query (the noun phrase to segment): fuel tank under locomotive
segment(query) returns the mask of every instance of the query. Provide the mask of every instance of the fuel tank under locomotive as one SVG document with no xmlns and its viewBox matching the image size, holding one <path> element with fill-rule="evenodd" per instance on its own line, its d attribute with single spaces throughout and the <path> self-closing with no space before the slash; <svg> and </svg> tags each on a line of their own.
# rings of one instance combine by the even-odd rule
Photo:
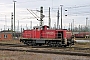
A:
<svg viewBox="0 0 90 60">
<path fill-rule="evenodd" d="M 72 32 L 66 30 L 54 29 L 48 29 L 49 27 L 45 25 L 45 26 L 42 27 L 36 26 L 31 30 L 24 30 L 22 34 L 22 39 L 21 37 L 20 42 L 25 43 L 23 44 L 34 46 L 39 45 L 39 46 L 43 45 L 54 46 L 69 46 L 74 45 L 74 37 L 72 36 Z"/>
</svg>

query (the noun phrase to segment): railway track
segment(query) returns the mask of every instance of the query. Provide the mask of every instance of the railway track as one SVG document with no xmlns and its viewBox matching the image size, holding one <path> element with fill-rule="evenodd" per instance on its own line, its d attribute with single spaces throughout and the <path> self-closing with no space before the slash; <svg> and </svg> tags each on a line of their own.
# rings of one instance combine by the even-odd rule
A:
<svg viewBox="0 0 90 60">
<path fill-rule="evenodd" d="M 81 52 L 67 51 L 62 51 L 66 49 L 70 49 L 74 48 L 76 50 L 90 50 L 90 48 L 86 48 L 72 47 L 65 47 L 67 48 L 61 47 L 56 47 L 42 46 L 34 46 L 30 48 L 30 46 L 23 45 L 17 44 L 2 44 L 4 43 L 0 44 L 0 46 L 2 46 L 7 47 L 7 46 L 11 48 L 0 48 L 1 51 L 15 51 L 26 52 L 30 52 L 41 53 L 54 54 L 58 54 L 69 55 L 82 56 L 90 56 L 90 53 Z M 64 49 L 60 51 L 54 49 Z M 45 50 L 40 50 L 38 49 L 42 49 L 45 48 Z M 49 47 L 50 50 L 48 50 Z M 17 47 L 16 49 L 14 48 Z M 25 49 L 20 49 L 23 48 Z M 26 49 L 29 48 L 31 49 Z M 36 49 L 33 49 L 34 48 Z M 55 50 L 52 50 L 53 49 Z"/>
<path fill-rule="evenodd" d="M 34 47 L 20 44 L 12 44 L 8 43 L 10 44 L 4 43 L 0 43 L 0 47 L 1 45 L 0 50 L 3 51 L 17 51 L 24 52 L 22 51 L 26 52 L 30 52 L 41 53 L 54 54 L 59 54 L 70 55 L 83 56 L 90 56 L 90 53 L 80 52 L 75 51 L 75 52 L 71 50 L 71 49 L 83 51 L 81 50 L 90 50 L 90 48 L 86 48 L 74 47 L 65 47 L 67 48 L 61 47 L 56 47 L 42 46 L 32 46 Z M 20 48 L 25 48 L 23 49 Z M 64 49 L 69 49 L 67 50 Z M 3 47 L 3 48 L 2 49 L 2 47 Z M 7 49 L 7 47 L 8 47 L 8 48 Z M 39 49 L 40 49 L 40 50 L 39 51 Z M 41 51 L 41 49 L 42 49 L 42 50 Z M 45 50 L 44 51 L 44 49 L 45 49 Z M 48 51 L 48 49 L 49 49 L 49 50 Z M 59 51 L 59 49 L 60 49 L 60 50 Z"/>
<path fill-rule="evenodd" d="M 0 46 L 4 46 L 15 47 L 25 47 L 38 48 L 46 48 L 59 49 L 68 49 L 66 48 L 73 49 L 74 48 L 76 50 L 90 50 L 90 48 L 86 48 L 78 47 L 56 47 L 44 46 L 29 46 L 22 44 L 12 44 L 8 43 L 10 44 L 4 43 L 0 43 Z"/>
<path fill-rule="evenodd" d="M 70 52 L 64 51 L 66 52 L 61 51 L 57 52 L 59 51 L 45 51 L 41 50 L 43 51 L 37 50 L 30 50 L 18 49 L 14 49 L 4 48 L 0 48 L 1 51 L 17 51 L 24 52 L 28 52 L 41 53 L 54 54 L 58 54 L 69 55 L 82 56 L 90 56 L 90 53 L 77 52 L 72 52 L 68 51 Z"/>
<path fill-rule="evenodd" d="M 86 48 L 76 47 L 56 47 L 44 46 L 30 46 L 19 44 L 9 44 L 11 43 L 8 44 L 4 43 L 0 43 L 0 46 L 4 46 L 15 47 L 26 47 L 39 48 L 46 48 L 59 49 L 68 49 L 66 48 L 73 49 L 74 48 L 76 50 L 90 50 L 90 48 Z"/>
</svg>

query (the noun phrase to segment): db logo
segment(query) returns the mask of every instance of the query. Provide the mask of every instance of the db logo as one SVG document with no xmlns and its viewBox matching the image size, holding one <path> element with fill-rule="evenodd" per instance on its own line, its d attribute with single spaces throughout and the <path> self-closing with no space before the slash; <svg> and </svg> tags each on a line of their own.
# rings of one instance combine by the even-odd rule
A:
<svg viewBox="0 0 90 60">
<path fill-rule="evenodd" d="M 46 34 L 53 35 L 55 33 L 53 32 L 46 32 Z"/>
</svg>

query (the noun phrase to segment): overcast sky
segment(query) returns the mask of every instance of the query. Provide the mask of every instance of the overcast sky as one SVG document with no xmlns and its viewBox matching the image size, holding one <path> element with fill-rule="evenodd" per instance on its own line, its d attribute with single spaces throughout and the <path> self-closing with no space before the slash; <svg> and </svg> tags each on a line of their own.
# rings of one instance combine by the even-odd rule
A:
<svg viewBox="0 0 90 60">
<path fill-rule="evenodd" d="M 22 24 L 23 29 L 24 27 L 25 29 L 27 24 L 28 28 L 30 28 L 30 21 L 32 21 L 32 25 L 35 26 L 35 25 L 39 25 L 39 21 L 36 20 L 27 10 L 27 9 L 32 10 L 40 10 L 40 7 L 43 6 L 45 18 L 43 19 L 44 21 L 44 25 L 48 25 L 48 18 L 49 20 L 48 15 L 48 9 L 50 6 L 51 10 L 51 26 L 53 27 L 54 25 L 57 21 L 57 13 L 58 7 L 61 12 L 60 7 L 60 5 L 63 5 L 63 28 L 65 28 L 69 27 L 69 23 L 73 23 L 73 19 L 74 21 L 74 26 L 76 26 L 80 25 L 85 26 L 86 24 L 86 18 L 88 18 L 87 22 L 88 20 L 87 24 L 89 24 L 90 20 L 89 22 L 90 18 L 90 0 L 14 0 L 17 1 L 16 4 L 16 29 L 17 31 L 18 22 L 19 20 L 19 28 L 20 28 Z M 3 28 L 7 29 L 9 28 L 10 30 L 11 26 L 10 28 L 11 22 L 11 12 L 12 12 L 14 11 L 13 6 L 13 0 L 0 0 L 0 29 L 5 29 Z M 39 12 L 35 11 L 32 12 L 34 12 L 39 16 L 40 16 Z M 67 8 L 67 12 L 65 11 Z M 61 23 L 60 21 L 59 24 Z M 65 16 L 66 15 L 68 16 Z"/>
</svg>

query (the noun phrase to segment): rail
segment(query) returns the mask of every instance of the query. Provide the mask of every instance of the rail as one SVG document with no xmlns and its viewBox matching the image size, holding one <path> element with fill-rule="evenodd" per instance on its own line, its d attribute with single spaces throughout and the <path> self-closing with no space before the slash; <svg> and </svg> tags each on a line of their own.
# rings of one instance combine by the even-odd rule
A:
<svg viewBox="0 0 90 60">
<path fill-rule="evenodd" d="M 90 56 L 90 53 L 77 52 L 69 52 L 65 51 L 67 52 L 59 51 L 61 52 L 50 51 L 46 51 L 34 50 L 30 50 L 18 49 L 12 49 L 4 48 L 0 48 L 1 51 L 15 51 L 26 52 L 24 51 L 28 52 L 41 53 L 54 54 L 58 54 L 69 55 L 82 56 Z"/>
</svg>

